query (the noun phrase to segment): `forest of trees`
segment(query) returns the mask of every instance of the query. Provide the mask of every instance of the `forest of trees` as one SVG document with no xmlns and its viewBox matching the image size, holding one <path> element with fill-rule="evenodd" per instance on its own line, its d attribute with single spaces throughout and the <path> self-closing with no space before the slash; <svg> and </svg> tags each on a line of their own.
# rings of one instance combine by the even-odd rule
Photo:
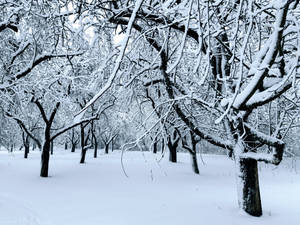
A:
<svg viewBox="0 0 300 225">
<path fill-rule="evenodd" d="M 110 1 L 88 0 L 64 0 L 44 1 L 0 0 L 0 145 L 2 150 L 13 151 L 24 150 L 24 158 L 30 157 L 30 151 L 41 151 L 41 177 L 48 177 L 50 154 L 59 147 L 72 152 L 81 151 L 80 163 L 84 163 L 86 151 L 92 151 L 95 159 L 100 148 L 106 153 L 112 150 L 138 150 L 169 155 L 169 161 L 177 163 L 177 151 L 186 151 L 191 155 L 193 172 L 199 174 L 197 151 L 227 154 L 235 163 L 240 208 L 252 216 L 262 216 L 262 211 L 257 162 L 279 165 L 283 157 L 295 157 L 300 155 L 300 112 L 300 83 L 300 5 L 298 0 L 227 0 L 223 1 L 213 0 L 114 0 Z"/>
</svg>

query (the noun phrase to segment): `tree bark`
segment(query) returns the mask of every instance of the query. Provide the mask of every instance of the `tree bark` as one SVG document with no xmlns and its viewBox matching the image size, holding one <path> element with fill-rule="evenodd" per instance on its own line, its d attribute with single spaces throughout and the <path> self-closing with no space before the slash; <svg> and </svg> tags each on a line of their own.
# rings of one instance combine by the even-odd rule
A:
<svg viewBox="0 0 300 225">
<path fill-rule="evenodd" d="M 105 142 L 105 154 L 108 154 L 109 152 L 109 144 L 106 144 Z"/>
<path fill-rule="evenodd" d="M 157 148 L 158 142 L 157 138 L 155 138 L 155 140 L 153 144 L 153 153 L 156 154 L 157 152 L 157 150 L 158 146 Z"/>
<path fill-rule="evenodd" d="M 192 162 L 192 166 L 194 173 L 199 174 L 200 173 L 199 170 L 197 159 L 196 152 L 195 152 L 191 154 Z"/>
<path fill-rule="evenodd" d="M 164 137 L 161 141 L 161 153 L 164 153 L 165 146 L 164 139 Z"/>
<path fill-rule="evenodd" d="M 72 143 L 71 146 L 71 152 L 75 152 L 76 147 L 76 143 Z"/>
<path fill-rule="evenodd" d="M 64 149 L 67 150 L 68 148 L 68 143 L 66 139 L 64 146 Z"/>
<path fill-rule="evenodd" d="M 52 156 L 53 154 L 53 150 L 54 146 L 53 142 L 51 142 L 50 147 L 50 152 Z"/>
<path fill-rule="evenodd" d="M 84 125 L 80 125 L 80 133 L 81 137 L 80 135 L 81 141 L 81 157 L 80 162 L 81 164 L 85 163 L 85 158 L 87 149 L 85 149 L 85 140 L 84 129 Z"/>
<path fill-rule="evenodd" d="M 191 130 L 190 132 L 191 136 L 192 150 L 192 156 L 191 154 L 192 160 L 192 165 L 193 171 L 197 174 L 201 173 L 199 171 L 199 169 L 197 159 L 197 148 L 196 150 L 197 144 L 200 140 L 196 140 L 196 136 Z"/>
<path fill-rule="evenodd" d="M 98 147 L 98 143 L 95 137 L 94 140 L 94 158 L 97 158 Z"/>
<path fill-rule="evenodd" d="M 24 145 L 24 158 L 28 158 L 29 150 L 29 145 Z"/>
<path fill-rule="evenodd" d="M 239 199 L 239 204 L 240 208 L 249 214 L 253 216 L 257 216 L 258 217 L 262 215 L 262 208 L 260 195 L 259 184 L 258 174 L 257 161 L 253 159 L 236 159 L 237 175 L 237 180 Z"/>
<path fill-rule="evenodd" d="M 40 176 L 43 177 L 48 177 L 49 160 L 50 156 L 50 142 L 49 140 L 45 140 L 44 144 L 43 145 L 42 153 L 41 158 L 41 169 Z"/>
<path fill-rule="evenodd" d="M 175 163 L 177 162 L 177 145 L 173 144 L 170 139 L 169 139 L 167 143 L 169 151 L 169 161 Z"/>
<path fill-rule="evenodd" d="M 80 164 L 84 164 L 85 162 L 85 158 L 87 149 L 82 149 L 81 156 Z"/>
</svg>

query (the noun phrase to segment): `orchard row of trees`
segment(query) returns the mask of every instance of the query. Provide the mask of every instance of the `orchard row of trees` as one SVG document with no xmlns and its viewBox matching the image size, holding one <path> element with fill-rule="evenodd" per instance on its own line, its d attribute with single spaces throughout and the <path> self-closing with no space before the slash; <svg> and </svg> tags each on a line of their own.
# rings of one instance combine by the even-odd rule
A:
<svg viewBox="0 0 300 225">
<path fill-rule="evenodd" d="M 298 0 L 268 0 L 264 1 L 242 0 L 217 1 L 213 0 L 135 0 L 96 1 L 92 0 L 21 1 L 17 0 L 0 0 L 0 85 L 1 117 L 0 144 L 10 149 L 13 145 L 23 146 L 26 158 L 30 142 L 42 150 L 41 177 L 47 177 L 50 153 L 55 144 L 62 143 L 74 151 L 77 144 L 82 150 L 80 163 L 84 163 L 86 150 L 93 147 L 96 158 L 99 143 L 103 143 L 104 150 L 108 153 L 108 146 L 113 143 L 124 150 L 135 148 L 153 149 L 154 153 L 168 149 L 171 161 L 176 163 L 178 147 L 191 153 L 194 173 L 199 173 L 196 156 L 198 143 L 204 142 L 221 149 L 235 161 L 240 208 L 251 215 L 262 216 L 257 164 L 260 161 L 277 165 L 281 162 L 283 155 L 294 156 L 300 152 L 295 147 L 299 139 L 299 123 L 300 8 Z"/>
</svg>

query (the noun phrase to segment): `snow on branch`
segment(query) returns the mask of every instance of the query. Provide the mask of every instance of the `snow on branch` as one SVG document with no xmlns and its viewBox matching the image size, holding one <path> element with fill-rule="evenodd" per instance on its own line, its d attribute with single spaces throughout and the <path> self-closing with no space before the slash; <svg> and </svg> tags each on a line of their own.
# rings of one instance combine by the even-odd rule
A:
<svg viewBox="0 0 300 225">
<path fill-rule="evenodd" d="M 245 108 L 249 109 L 250 108 L 255 108 L 259 106 L 261 106 L 273 100 L 278 97 L 285 92 L 292 86 L 292 82 L 291 81 L 286 83 L 286 81 L 283 81 L 261 92 L 255 94 L 246 102 L 245 107 L 241 107 L 244 109 Z"/>
<path fill-rule="evenodd" d="M 286 1 L 285 6 L 277 10 L 276 20 L 274 24 L 274 30 L 271 36 L 266 42 L 265 46 L 260 50 L 255 60 L 252 64 L 250 69 L 249 74 L 254 74 L 252 79 L 247 86 L 236 98 L 233 104 L 233 108 L 239 109 L 244 106 L 244 105 L 252 96 L 258 88 L 263 81 L 263 80 L 267 75 L 270 68 L 274 62 L 278 51 L 278 46 L 281 40 L 284 24 L 285 26 L 287 12 L 289 5 Z"/>
<path fill-rule="evenodd" d="M 285 145 L 285 143 L 281 140 L 276 138 L 269 135 L 267 135 L 255 129 L 248 124 L 244 122 L 245 130 L 246 128 L 250 134 L 251 132 L 251 135 L 262 143 L 272 147 L 272 153 L 266 153 L 262 154 L 250 152 L 245 153 L 241 153 L 239 156 L 243 158 L 251 158 L 259 161 L 263 161 L 267 163 L 271 163 L 275 165 L 277 165 L 281 162 Z"/>
<path fill-rule="evenodd" d="M 34 59 L 35 60 L 22 70 L 15 74 L 15 78 L 18 79 L 19 79 L 23 77 L 30 73 L 35 67 L 44 61 L 49 60 L 47 59 L 55 58 L 60 57 L 58 58 L 64 57 L 77 56 L 83 54 L 83 52 L 76 52 L 74 53 L 53 54 L 42 54 Z"/>
<path fill-rule="evenodd" d="M 50 141 L 52 141 L 59 136 L 69 130 L 79 125 L 84 123 L 88 123 L 94 120 L 99 120 L 98 115 L 94 116 L 89 118 L 83 119 L 79 121 L 76 121 L 73 123 L 60 130 L 50 138 Z"/>
<path fill-rule="evenodd" d="M 86 105 L 76 116 L 76 117 L 81 118 L 88 108 L 104 94 L 111 86 L 116 77 L 117 73 L 118 72 L 127 47 L 131 32 L 136 16 L 137 12 L 140 8 L 143 2 L 143 0 L 139 0 L 135 2 L 135 7 L 132 13 L 128 23 L 126 33 L 124 38 L 122 42 L 120 53 L 116 61 L 116 63 L 112 72 L 108 80 L 104 86 L 101 89 Z"/>
<path fill-rule="evenodd" d="M 35 137 L 29 130 L 25 125 L 23 121 L 19 118 L 14 116 L 7 112 L 4 114 L 9 117 L 10 118 L 11 118 L 17 122 L 20 127 L 31 139 L 35 141 L 39 149 L 41 149 L 41 145 L 40 141 L 36 138 Z"/>
</svg>

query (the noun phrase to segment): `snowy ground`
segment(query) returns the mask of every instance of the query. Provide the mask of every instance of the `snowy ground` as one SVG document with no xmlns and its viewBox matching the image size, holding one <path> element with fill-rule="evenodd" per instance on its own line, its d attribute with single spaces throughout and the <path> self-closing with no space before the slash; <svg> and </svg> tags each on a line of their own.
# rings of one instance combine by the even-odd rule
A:
<svg viewBox="0 0 300 225">
<path fill-rule="evenodd" d="M 120 153 L 116 152 L 105 155 L 100 154 L 98 159 L 93 159 L 91 155 L 87 155 L 87 164 L 79 165 L 79 154 L 62 151 L 58 152 L 50 159 L 50 178 L 39 178 L 40 156 L 39 152 L 30 153 L 29 159 L 23 159 L 22 152 L 10 153 L 1 151 L 0 156 L 0 225 L 181 225 L 185 224 L 202 225 L 261 225 L 280 225 L 284 224 L 295 225 L 300 225 L 300 163 L 298 162 L 299 173 L 296 172 L 295 164 L 290 160 L 286 160 L 277 168 L 260 163 L 260 180 L 264 217 L 256 218 L 239 213 L 237 205 L 233 162 L 224 156 L 203 155 L 206 165 L 200 164 L 201 176 L 194 175 L 191 171 L 188 154 L 179 154 L 179 163 L 175 164 L 169 163 L 166 157 L 159 163 L 153 154 L 137 152 L 127 152 L 124 157 L 124 166 L 130 178 L 125 177 L 120 164 Z"/>
</svg>

